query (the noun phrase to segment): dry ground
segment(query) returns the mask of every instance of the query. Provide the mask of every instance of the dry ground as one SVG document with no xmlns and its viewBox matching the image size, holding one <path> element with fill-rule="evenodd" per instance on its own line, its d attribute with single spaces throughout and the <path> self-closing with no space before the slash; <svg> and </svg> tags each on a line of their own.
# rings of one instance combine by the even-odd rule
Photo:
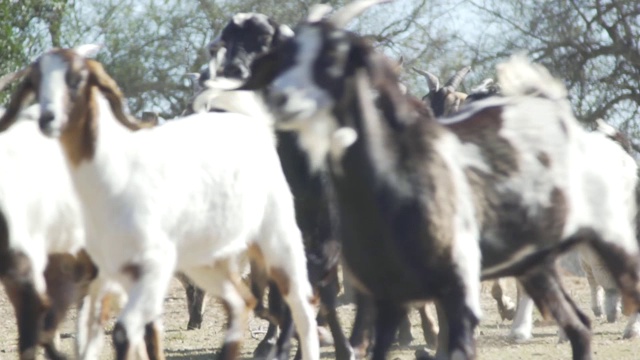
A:
<svg viewBox="0 0 640 360">
<path fill-rule="evenodd" d="M 571 359 L 571 353 L 569 344 L 557 344 L 556 326 L 541 321 L 539 314 L 535 314 L 536 323 L 533 340 L 525 344 L 512 344 L 505 337 L 509 330 L 510 322 L 501 322 L 497 313 L 494 301 L 490 298 L 490 287 L 488 283 L 483 286 L 482 302 L 484 315 L 477 335 L 479 359 Z M 211 359 L 220 346 L 224 330 L 224 313 L 221 306 L 214 300 L 209 300 L 202 330 L 186 331 L 187 316 L 184 293 L 178 281 L 174 279 L 165 302 L 165 351 L 168 359 L 179 360 L 192 360 Z M 608 324 L 601 319 L 593 319 L 594 336 L 593 340 L 594 358 L 622 360 L 629 359 L 640 359 L 640 340 L 621 340 L 621 334 L 626 322 L 626 317 L 622 316 L 616 324 Z M 17 359 L 17 336 L 12 309 L 3 291 L 0 291 L 0 360 Z M 584 278 L 567 276 L 564 281 L 571 295 L 585 311 L 593 318 L 590 308 L 588 287 Z M 424 345 L 418 315 L 415 311 L 412 315 L 414 342 L 409 348 L 394 348 L 388 359 L 414 359 L 414 351 Z M 262 331 L 267 328 L 264 322 L 256 319 L 251 319 L 248 324 L 243 349 L 244 358 L 249 359 L 258 341 L 253 337 L 262 337 Z M 62 326 L 62 350 L 71 355 L 73 346 L 75 311 L 71 312 L 69 319 Z M 350 325 L 354 315 L 354 305 L 343 305 L 338 309 L 345 325 Z M 113 358 L 109 337 L 100 360 L 109 360 Z M 333 359 L 332 347 L 323 347 L 322 352 L 322 359 Z M 510 283 L 509 294 L 514 297 L 515 285 Z"/>
</svg>

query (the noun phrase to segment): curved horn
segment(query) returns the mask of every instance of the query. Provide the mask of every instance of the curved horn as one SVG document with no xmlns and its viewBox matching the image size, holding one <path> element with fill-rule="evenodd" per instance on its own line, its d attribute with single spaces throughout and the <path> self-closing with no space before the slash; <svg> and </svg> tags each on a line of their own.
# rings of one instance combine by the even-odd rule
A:
<svg viewBox="0 0 640 360">
<path fill-rule="evenodd" d="M 30 68 L 28 65 L 27 67 L 26 67 L 22 69 L 5 75 L 1 77 L 0 78 L 0 91 L 1 91 L 7 86 L 17 80 L 23 77 L 24 77 L 24 75 L 28 73 Z"/>
<path fill-rule="evenodd" d="M 89 69 L 91 85 L 94 85 L 98 87 L 108 101 L 116 119 L 126 127 L 131 130 L 138 130 L 142 128 L 152 127 L 154 125 L 144 123 L 136 119 L 125 111 L 123 101 L 123 95 L 117 84 L 106 72 L 101 64 L 95 60 L 87 59 L 87 68 Z"/>
<path fill-rule="evenodd" d="M 306 19 L 306 22 L 310 22 L 310 23 L 319 21 L 330 12 L 331 12 L 332 8 L 330 5 L 326 4 L 315 4 L 310 8 L 309 13 Z"/>
<path fill-rule="evenodd" d="M 339 28 L 344 28 L 351 20 L 359 15 L 370 7 L 382 3 L 389 2 L 392 0 L 358 0 L 352 2 L 340 9 L 335 12 L 328 20 L 330 23 Z"/>
<path fill-rule="evenodd" d="M 7 130 L 18 118 L 18 114 L 22 109 L 23 105 L 34 93 L 34 86 L 30 78 L 26 78 L 19 86 L 18 88 L 11 98 L 8 108 L 0 118 L 0 132 Z M 31 71 L 31 66 L 30 66 L 20 71 L 22 77 L 23 76 Z"/>
<path fill-rule="evenodd" d="M 439 79 L 434 75 L 426 71 L 421 70 L 414 67 L 412 67 L 413 70 L 417 72 L 421 75 L 424 76 L 427 81 L 428 86 L 430 91 L 438 91 L 439 89 Z"/>
<path fill-rule="evenodd" d="M 454 90 L 459 86 L 461 82 L 467 74 L 471 71 L 471 67 L 470 66 L 466 66 L 460 70 L 448 80 L 445 86 L 451 86 Z"/>
</svg>

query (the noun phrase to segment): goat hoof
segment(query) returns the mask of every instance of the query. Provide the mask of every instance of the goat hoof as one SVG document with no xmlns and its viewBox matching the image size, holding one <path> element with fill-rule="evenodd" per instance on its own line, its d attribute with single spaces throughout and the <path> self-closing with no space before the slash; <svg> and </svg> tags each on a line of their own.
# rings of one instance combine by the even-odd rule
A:
<svg viewBox="0 0 640 360">
<path fill-rule="evenodd" d="M 511 331 L 508 337 L 509 339 L 515 343 L 519 343 L 517 344 L 528 342 L 532 337 L 531 333 L 523 331 L 517 329 L 512 331 Z"/>
<path fill-rule="evenodd" d="M 260 342 L 256 348 L 253 353 L 253 357 L 256 359 L 274 359 L 276 352 L 276 342 L 275 344 L 276 339 L 271 339 L 269 340 L 265 339 Z"/>
<path fill-rule="evenodd" d="M 429 353 L 426 348 L 421 348 L 417 350 L 416 349 L 415 354 L 416 360 L 433 360 L 436 358 L 429 354 Z"/>
<path fill-rule="evenodd" d="M 319 326 L 317 329 L 318 329 L 318 331 L 320 346 L 330 346 L 334 345 L 334 340 L 332 335 L 329 330 L 328 330 L 324 327 Z"/>
<path fill-rule="evenodd" d="M 598 318 L 602 316 L 602 309 L 599 307 L 593 307 L 592 310 L 595 317 Z"/>
<path fill-rule="evenodd" d="M 623 339 L 632 339 L 640 337 L 640 327 L 638 326 L 632 326 L 624 331 L 623 335 Z"/>
<path fill-rule="evenodd" d="M 187 326 L 187 330 L 194 330 L 201 329 L 201 322 L 191 321 L 190 320 Z"/>
<path fill-rule="evenodd" d="M 561 329 L 559 329 L 558 332 L 558 342 L 559 344 L 567 342 L 569 340 L 565 332 Z"/>
</svg>

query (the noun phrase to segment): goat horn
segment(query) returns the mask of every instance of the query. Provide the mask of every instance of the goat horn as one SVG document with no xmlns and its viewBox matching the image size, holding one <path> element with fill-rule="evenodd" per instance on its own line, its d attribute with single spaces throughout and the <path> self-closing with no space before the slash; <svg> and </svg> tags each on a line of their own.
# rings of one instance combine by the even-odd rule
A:
<svg viewBox="0 0 640 360">
<path fill-rule="evenodd" d="M 354 18 L 358 16 L 367 9 L 372 6 L 378 4 L 393 1 L 391 0 L 358 0 L 350 3 L 342 8 L 338 10 L 330 17 L 328 21 L 335 26 L 339 28 L 343 28 Z"/>
<path fill-rule="evenodd" d="M 310 23 L 319 21 L 330 12 L 331 12 L 332 8 L 330 5 L 326 4 L 314 4 L 310 9 L 306 21 Z"/>
<path fill-rule="evenodd" d="M 434 75 L 426 71 L 421 70 L 414 67 L 412 67 L 412 69 L 421 75 L 424 76 L 427 81 L 428 86 L 430 91 L 438 91 L 439 89 L 439 79 Z"/>
<path fill-rule="evenodd" d="M 448 80 L 445 86 L 451 86 L 454 90 L 459 86 L 461 82 L 467 74 L 471 71 L 471 67 L 470 66 L 466 66 L 460 70 Z"/>
<path fill-rule="evenodd" d="M 0 91 L 1 91 L 10 84 L 19 79 L 23 77 L 24 77 L 24 75 L 28 73 L 30 67 L 29 66 L 22 69 L 5 75 L 1 77 L 0 78 Z"/>
</svg>

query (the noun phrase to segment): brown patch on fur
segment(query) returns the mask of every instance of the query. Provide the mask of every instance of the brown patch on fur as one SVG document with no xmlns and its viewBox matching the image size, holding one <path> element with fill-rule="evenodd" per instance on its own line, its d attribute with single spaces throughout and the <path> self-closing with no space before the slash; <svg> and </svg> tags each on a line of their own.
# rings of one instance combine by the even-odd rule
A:
<svg viewBox="0 0 640 360">
<path fill-rule="evenodd" d="M 241 345 L 239 341 L 235 341 L 231 342 L 225 342 L 222 349 L 220 354 L 217 359 L 226 360 L 234 360 L 238 358 L 238 357 L 241 352 L 240 351 Z"/>
<path fill-rule="evenodd" d="M 277 268 L 270 268 L 270 275 L 271 279 L 275 282 L 279 289 L 283 297 L 285 297 L 289 294 L 290 290 L 290 280 L 289 276 L 286 272 L 281 269 Z"/>
<path fill-rule="evenodd" d="M 124 266 L 123 266 L 121 271 L 122 273 L 131 277 L 132 281 L 136 281 L 141 277 L 142 273 L 142 268 L 140 265 L 131 263 Z"/>
<path fill-rule="evenodd" d="M 96 147 L 97 133 L 97 105 L 93 91 L 93 87 L 87 83 L 83 88 L 77 89 L 78 93 L 73 100 L 69 99 L 68 104 L 71 108 L 68 114 L 68 122 L 60 137 L 60 141 L 70 163 L 75 166 L 79 166 L 81 162 L 85 160 L 90 161 L 94 156 Z M 65 56 L 65 58 L 70 65 L 70 67 L 74 64 L 72 55 Z M 79 71 L 79 69 L 70 69 L 67 71 Z"/>
<path fill-rule="evenodd" d="M 511 144 L 505 139 L 498 134 L 502 126 L 502 110 L 499 106 L 485 109 L 471 116 L 469 119 L 448 125 L 449 128 L 465 143 L 473 143 L 479 147 L 485 160 L 491 168 L 493 173 L 499 176 L 507 177 L 517 172 L 519 168 L 517 153 Z"/>
<path fill-rule="evenodd" d="M 111 307 L 112 301 L 114 295 L 110 294 L 106 294 L 101 300 L 101 306 L 100 323 L 102 324 L 106 324 L 106 323 L 109 319 L 109 315 Z"/>
<path fill-rule="evenodd" d="M 99 271 L 96 265 L 91 258 L 87 252 L 83 249 L 76 254 L 77 262 L 77 266 L 76 275 L 78 281 L 90 281 L 94 280 L 97 276 Z"/>
<path fill-rule="evenodd" d="M 569 212 L 569 207 L 567 197 L 564 191 L 558 188 L 554 188 L 551 192 L 550 196 L 551 204 L 551 208 L 549 211 L 549 216 L 544 219 L 546 220 L 544 223 L 550 234 L 555 237 L 560 238 Z"/>
<path fill-rule="evenodd" d="M 147 353 L 149 360 L 164 360 L 165 358 L 163 351 L 161 335 L 154 323 L 150 323 L 145 326 L 145 333 L 144 337 Z"/>
<path fill-rule="evenodd" d="M 84 160 L 91 160 L 95 152 L 97 136 L 97 104 L 95 98 L 94 88 L 100 91 L 110 104 L 113 114 L 120 123 L 132 131 L 153 126 L 153 124 L 148 124 L 137 120 L 125 112 L 123 102 L 123 96 L 115 81 L 105 72 L 101 64 L 95 60 L 79 58 L 72 50 L 66 49 L 57 50 L 56 55 L 61 56 L 69 65 L 68 73 L 76 73 L 79 77 L 81 71 L 85 69 L 89 72 L 88 77 L 76 93 L 71 93 L 67 101 L 70 108 L 68 124 L 59 138 L 72 165 L 78 166 Z"/>
<path fill-rule="evenodd" d="M 311 295 L 308 300 L 311 305 L 316 306 L 320 305 L 320 300 L 319 296 Z"/>
<path fill-rule="evenodd" d="M 537 154 L 537 158 L 540 163 L 546 168 L 550 168 L 551 162 L 550 156 L 546 153 L 544 152 L 540 152 Z"/>
</svg>

